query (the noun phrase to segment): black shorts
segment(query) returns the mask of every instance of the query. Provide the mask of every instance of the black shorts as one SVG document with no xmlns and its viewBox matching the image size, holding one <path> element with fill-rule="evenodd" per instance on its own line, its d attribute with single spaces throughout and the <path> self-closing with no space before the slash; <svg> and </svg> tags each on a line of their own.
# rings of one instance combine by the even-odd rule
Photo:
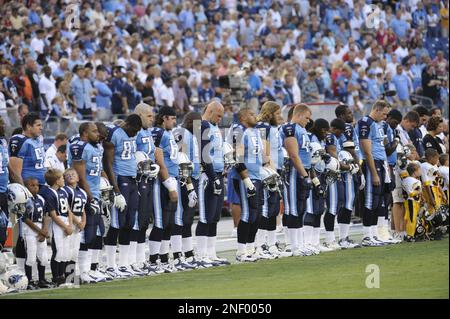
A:
<svg viewBox="0 0 450 319">
<path fill-rule="evenodd" d="M 175 214 L 177 210 L 177 203 L 170 201 L 169 192 L 166 188 L 162 183 L 159 178 L 154 180 L 153 191 L 153 198 L 154 210 L 153 208 L 154 216 L 154 226 L 160 229 L 165 229 L 170 224 L 175 224 Z"/>
<path fill-rule="evenodd" d="M 120 174 L 117 178 L 117 182 L 120 192 L 124 197 L 127 204 L 123 212 L 119 212 L 117 208 L 113 207 L 111 211 L 111 227 L 118 229 L 127 229 L 131 230 L 133 228 L 136 218 L 139 202 L 138 186 L 135 178 L 126 176 L 120 176 Z"/>
<path fill-rule="evenodd" d="M 262 210 L 262 216 L 266 218 L 270 218 L 276 216 L 278 216 L 280 209 L 280 203 L 281 197 L 279 193 L 280 192 L 271 192 L 265 188 L 263 186 L 262 190 L 263 194 L 263 202 L 264 202 Z"/>
<path fill-rule="evenodd" d="M 188 204 L 189 203 L 188 192 L 186 186 L 182 187 L 181 188 L 181 200 L 182 206 L 181 206 L 183 211 L 182 214 L 183 225 L 192 225 L 194 220 L 195 211 L 195 207 L 191 208 Z M 192 178 L 193 187 L 198 196 L 198 190 L 199 180 L 193 179 Z"/>
<path fill-rule="evenodd" d="M 255 223 L 259 219 L 262 214 L 263 207 L 264 203 L 264 199 L 262 183 L 261 181 L 253 180 L 252 181 L 256 189 L 256 195 L 249 197 L 247 195 L 247 190 L 242 180 L 240 179 L 234 179 L 233 181 L 235 190 L 236 190 L 240 198 L 241 204 L 241 215 L 240 220 L 251 224 Z"/>
<path fill-rule="evenodd" d="M 145 230 L 149 227 L 150 219 L 153 215 L 153 188 L 154 180 L 149 179 L 138 182 L 139 198 L 138 212 L 133 229 L 136 230 Z"/>
</svg>

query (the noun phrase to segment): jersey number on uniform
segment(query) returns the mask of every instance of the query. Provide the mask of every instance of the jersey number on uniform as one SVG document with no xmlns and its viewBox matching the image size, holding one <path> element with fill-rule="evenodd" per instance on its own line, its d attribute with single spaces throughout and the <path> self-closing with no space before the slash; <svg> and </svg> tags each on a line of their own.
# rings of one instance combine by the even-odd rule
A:
<svg viewBox="0 0 450 319">
<path fill-rule="evenodd" d="M 83 200 L 80 198 L 75 198 L 73 206 L 73 212 L 76 213 L 74 212 L 78 213 L 82 213 L 83 204 Z"/>
<path fill-rule="evenodd" d="M 302 138 L 302 150 L 303 148 L 306 152 L 310 152 L 310 142 L 308 138 L 307 140 L 307 136 L 303 135 Z"/>
<path fill-rule="evenodd" d="M 39 149 L 35 149 L 35 153 L 36 159 L 35 169 L 42 169 L 43 167 L 43 161 L 44 161 L 42 149 L 38 148 Z"/>
<path fill-rule="evenodd" d="M 123 146 L 123 150 L 121 155 L 121 159 L 124 160 L 130 160 L 132 157 L 133 148 L 134 149 L 136 148 L 135 141 L 124 141 Z"/>
<path fill-rule="evenodd" d="M 253 154 L 256 155 L 260 153 L 260 148 L 259 141 L 257 137 L 251 137 L 252 143 L 254 147 Z"/>
<path fill-rule="evenodd" d="M 178 157 L 178 146 L 175 140 L 171 139 L 170 142 L 170 159 L 172 160 L 176 160 Z"/>
<path fill-rule="evenodd" d="M 94 165 L 94 169 L 91 169 L 89 173 L 90 176 L 98 176 L 100 171 L 100 162 L 99 157 L 95 156 L 93 157 L 92 158 L 92 162 Z"/>
<path fill-rule="evenodd" d="M 59 203 L 60 201 L 60 213 L 63 214 L 67 214 L 68 212 L 68 202 L 66 198 L 60 198 Z"/>
<path fill-rule="evenodd" d="M 152 150 L 151 148 L 151 144 L 150 141 L 151 137 L 144 137 L 141 139 L 142 143 L 142 144 L 146 144 L 148 145 L 147 154 L 150 154 Z"/>
</svg>

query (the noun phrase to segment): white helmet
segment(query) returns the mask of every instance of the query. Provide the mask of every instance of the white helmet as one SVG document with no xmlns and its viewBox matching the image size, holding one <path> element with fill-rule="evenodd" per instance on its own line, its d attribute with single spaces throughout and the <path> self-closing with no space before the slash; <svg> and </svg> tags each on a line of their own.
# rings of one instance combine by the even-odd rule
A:
<svg viewBox="0 0 450 319">
<path fill-rule="evenodd" d="M 7 197 L 8 201 L 8 211 L 13 214 L 17 215 L 20 217 L 28 211 L 26 210 L 33 210 L 32 195 L 28 189 L 22 185 L 18 183 L 13 183 L 8 185 L 8 193 Z"/>
<path fill-rule="evenodd" d="M 114 196 L 113 187 L 110 183 L 108 179 L 102 176 L 100 179 L 100 188 L 102 203 L 107 205 L 111 205 L 114 201 Z"/>
<path fill-rule="evenodd" d="M 188 156 L 183 152 L 178 152 L 178 156 L 179 172 L 181 178 L 187 178 L 192 176 L 193 171 L 194 167 L 193 163 L 189 160 Z"/>
<path fill-rule="evenodd" d="M 267 188 L 270 192 L 278 192 L 279 190 L 279 186 L 281 183 L 281 178 L 279 174 L 273 169 L 269 167 L 262 167 L 261 171 L 260 169 L 261 178 L 263 186 Z"/>
<path fill-rule="evenodd" d="M 406 177 L 402 182 L 402 184 L 403 188 L 406 193 L 408 198 L 416 201 L 420 199 L 422 191 L 422 187 L 420 181 L 412 177 Z"/>
<path fill-rule="evenodd" d="M 224 142 L 223 145 L 223 151 L 224 161 L 226 166 L 233 166 L 237 163 L 236 162 L 234 158 L 234 150 L 231 144 L 226 142 Z"/>
<path fill-rule="evenodd" d="M 400 143 L 398 143 L 396 149 L 397 155 L 403 155 L 405 152 L 404 146 Z"/>
<path fill-rule="evenodd" d="M 311 164 L 313 165 L 317 165 L 315 164 L 319 163 L 322 158 L 322 155 L 325 154 L 325 151 L 321 144 L 317 142 L 312 142 L 311 144 L 310 142 L 311 160 Z"/>
<path fill-rule="evenodd" d="M 156 178 L 158 174 L 160 169 L 159 165 L 153 163 L 148 154 L 142 151 L 137 151 L 135 154 L 136 158 L 137 168 L 137 173 L 144 176 L 152 178 Z"/>
<path fill-rule="evenodd" d="M 354 162 L 354 160 L 352 156 L 348 151 L 342 150 L 338 153 L 338 160 L 339 162 L 343 162 L 345 164 L 350 164 Z"/>
<path fill-rule="evenodd" d="M 340 166 L 339 162 L 335 157 L 331 157 L 325 162 L 325 166 L 324 170 L 327 184 L 331 184 L 337 181 L 340 177 L 340 170 L 339 172 Z"/>
<path fill-rule="evenodd" d="M 28 280 L 25 274 L 17 269 L 17 268 L 8 271 L 0 277 L 4 285 L 12 289 L 17 290 L 26 290 L 28 285 Z"/>
</svg>

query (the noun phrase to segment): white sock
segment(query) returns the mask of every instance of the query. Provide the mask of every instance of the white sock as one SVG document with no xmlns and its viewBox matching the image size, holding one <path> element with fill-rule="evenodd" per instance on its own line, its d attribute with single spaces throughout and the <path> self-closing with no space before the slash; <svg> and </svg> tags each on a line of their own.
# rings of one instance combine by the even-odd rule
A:
<svg viewBox="0 0 450 319">
<path fill-rule="evenodd" d="M 196 237 L 197 241 L 197 255 L 201 258 L 203 258 L 207 257 L 207 237 L 205 236 L 198 236 Z"/>
<path fill-rule="evenodd" d="M 89 255 L 89 251 L 80 250 L 79 252 L 78 259 L 79 268 L 80 274 L 84 274 L 90 271 L 90 261 L 91 259 Z"/>
<path fill-rule="evenodd" d="M 168 254 L 169 252 L 169 248 L 170 240 L 162 240 L 161 243 L 159 254 L 161 255 Z"/>
<path fill-rule="evenodd" d="M 214 259 L 217 257 L 216 254 L 216 241 L 217 237 L 216 236 L 210 237 L 208 235 L 207 240 L 207 254 L 210 259 Z"/>
<path fill-rule="evenodd" d="M 320 234 L 321 230 L 320 227 L 316 227 L 314 228 L 313 229 L 313 245 L 315 246 L 319 246 L 320 244 Z"/>
<path fill-rule="evenodd" d="M 246 253 L 246 244 L 238 243 L 237 253 L 241 255 L 245 253 Z"/>
<path fill-rule="evenodd" d="M 371 226 L 372 237 L 373 236 L 377 236 L 375 237 L 379 238 L 378 230 L 378 226 L 375 225 Z"/>
<path fill-rule="evenodd" d="M 260 247 L 267 242 L 266 241 L 267 230 L 262 229 L 258 229 L 256 236 L 256 239 L 257 247 Z"/>
<path fill-rule="evenodd" d="M 291 250 L 293 252 L 299 248 L 298 245 L 298 229 L 296 228 L 289 228 L 288 230 L 291 247 L 292 247 Z"/>
<path fill-rule="evenodd" d="M 129 265 L 128 260 L 129 255 L 130 245 L 119 245 L 119 267 L 127 266 Z"/>
<path fill-rule="evenodd" d="M 348 235 L 350 226 L 349 224 L 338 224 L 339 228 L 339 239 L 344 239 L 349 236 Z"/>
<path fill-rule="evenodd" d="M 90 263 L 96 264 L 94 263 L 99 263 L 99 257 L 101 250 L 95 249 L 88 249 L 89 252 L 91 256 Z"/>
<path fill-rule="evenodd" d="M 334 231 L 326 231 L 326 239 L 325 239 L 327 243 L 333 243 L 331 242 L 335 241 L 335 236 Z"/>
<path fill-rule="evenodd" d="M 383 215 L 382 217 L 378 217 L 377 221 L 377 225 L 378 227 L 382 227 L 385 226 L 385 218 Z"/>
<path fill-rule="evenodd" d="M 267 231 L 267 243 L 269 247 L 275 245 L 276 243 L 276 230 L 272 230 L 274 231 Z"/>
<path fill-rule="evenodd" d="M 182 236 L 180 235 L 173 235 L 172 237 L 171 235 L 170 241 L 172 252 L 173 253 L 181 253 L 182 251 Z"/>
<path fill-rule="evenodd" d="M 363 235 L 365 239 L 365 237 L 372 238 L 372 231 L 370 226 L 363 226 Z"/>
<path fill-rule="evenodd" d="M 104 245 L 107 257 L 107 267 L 110 268 L 116 268 L 116 246 L 108 245 Z"/>
<path fill-rule="evenodd" d="M 384 221 L 384 225 L 389 231 L 390 229 L 390 222 L 389 218 L 385 218 Z"/>
<path fill-rule="evenodd" d="M 285 243 L 286 245 L 290 245 L 291 243 L 290 238 L 289 231 L 288 227 L 284 226 L 283 228 Z"/>
<path fill-rule="evenodd" d="M 25 272 L 25 263 L 26 259 L 24 258 L 16 258 L 16 263 L 19 271 L 23 272 L 24 274 Z"/>
<path fill-rule="evenodd" d="M 312 245 L 313 238 L 313 227 L 311 226 L 305 226 L 303 227 L 304 231 L 304 244 L 307 245 Z"/>
<path fill-rule="evenodd" d="M 137 245 L 137 241 L 130 241 L 128 256 L 128 265 L 131 265 L 136 263 Z"/>
<path fill-rule="evenodd" d="M 252 252 L 252 254 L 255 250 L 255 244 L 254 242 L 252 243 L 248 243 L 246 244 L 247 250 L 248 251 Z"/>
<path fill-rule="evenodd" d="M 186 238 L 182 238 L 182 247 L 183 253 L 194 250 L 193 249 L 193 239 L 192 237 L 188 237 Z"/>
<path fill-rule="evenodd" d="M 149 251 L 150 255 L 155 255 L 159 254 L 161 245 L 161 242 L 157 241 L 149 241 Z"/>
<path fill-rule="evenodd" d="M 136 261 L 137 263 L 141 264 L 145 262 L 145 243 L 139 243 L 137 244 Z"/>
</svg>

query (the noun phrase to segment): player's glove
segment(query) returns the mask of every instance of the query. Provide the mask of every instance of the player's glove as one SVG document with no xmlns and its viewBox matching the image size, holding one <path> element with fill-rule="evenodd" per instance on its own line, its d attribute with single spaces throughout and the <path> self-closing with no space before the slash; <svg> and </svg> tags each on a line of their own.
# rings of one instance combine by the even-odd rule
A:
<svg viewBox="0 0 450 319">
<path fill-rule="evenodd" d="M 213 191 L 215 195 L 221 195 L 223 190 L 223 184 L 222 180 L 218 177 L 217 176 L 214 180 L 213 185 Z"/>
<path fill-rule="evenodd" d="M 114 202 L 114 206 L 120 210 L 118 211 L 123 211 L 127 205 L 125 199 L 123 195 L 119 193 L 115 193 Z"/>
<path fill-rule="evenodd" d="M 357 173 L 359 170 L 360 169 L 358 164 L 354 163 L 356 164 L 352 164 L 348 165 L 350 166 L 349 171 L 351 175 L 352 173 L 352 175 Z"/>
<path fill-rule="evenodd" d="M 154 163 L 150 165 L 151 169 L 150 172 L 148 176 L 152 179 L 156 178 L 157 177 L 160 170 L 160 166 L 157 164 Z"/>
<path fill-rule="evenodd" d="M 320 180 L 316 177 L 312 179 L 313 189 L 314 194 L 316 198 L 319 198 L 324 197 L 324 192 L 325 194 L 323 187 L 320 183 Z"/>
<path fill-rule="evenodd" d="M 198 201 L 198 198 L 193 186 L 191 182 L 190 184 L 187 184 L 188 196 L 188 201 L 189 199 L 188 206 L 191 208 L 195 207 Z"/>
<path fill-rule="evenodd" d="M 101 210 L 99 201 L 98 200 L 93 198 L 94 199 L 91 199 L 89 203 L 90 209 L 92 215 L 100 214 Z"/>
<path fill-rule="evenodd" d="M 310 178 L 308 177 L 304 177 L 302 178 L 301 179 L 301 184 L 305 192 L 309 193 L 310 189 L 311 191 L 312 186 L 312 182 Z"/>
<path fill-rule="evenodd" d="M 243 182 L 247 190 L 247 197 L 251 197 L 255 195 L 256 195 L 256 189 L 253 183 L 250 179 L 249 177 L 248 177 L 244 179 Z"/>
</svg>

